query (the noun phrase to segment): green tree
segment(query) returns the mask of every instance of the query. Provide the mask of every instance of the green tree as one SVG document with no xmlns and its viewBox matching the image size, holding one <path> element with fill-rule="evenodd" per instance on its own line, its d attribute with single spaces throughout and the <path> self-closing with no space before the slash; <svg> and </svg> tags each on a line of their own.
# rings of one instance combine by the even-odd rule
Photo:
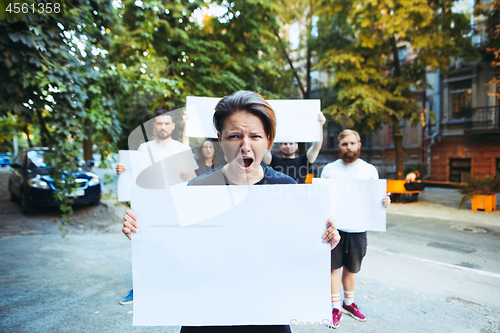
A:
<svg viewBox="0 0 500 333">
<path fill-rule="evenodd" d="M 327 31 L 327 36 L 341 39 L 343 43 L 337 43 L 324 51 L 320 65 L 325 69 L 334 71 L 335 75 L 333 86 L 337 91 L 336 102 L 326 110 L 334 119 L 347 121 L 347 126 L 357 128 L 362 131 L 376 131 L 384 124 L 390 124 L 396 153 L 396 179 L 403 179 L 403 170 L 404 152 L 402 143 L 403 137 L 399 129 L 399 121 L 404 119 L 415 123 L 419 121 L 422 110 L 412 97 L 411 87 L 420 88 L 426 85 L 425 78 L 426 68 L 436 68 L 446 71 L 452 59 L 459 57 L 469 60 L 477 60 L 477 52 L 466 37 L 470 27 L 470 17 L 464 13 L 456 13 L 451 10 L 456 1 L 442 0 L 422 0 L 370 1 L 320 0 L 322 10 L 319 14 L 324 25 L 320 31 Z M 413 58 L 405 62 L 398 58 L 398 46 L 404 43 L 411 46 Z"/>
<path fill-rule="evenodd" d="M 248 89 L 257 91 L 268 97 L 278 97 L 291 80 L 287 74 L 282 72 L 282 55 L 276 54 L 275 49 L 277 41 L 275 36 L 269 33 L 272 27 L 279 27 L 276 21 L 276 8 L 272 1 L 219 1 L 219 10 L 224 9 L 225 14 L 217 16 L 205 16 L 199 21 L 200 15 L 194 16 L 195 11 L 199 12 L 208 5 L 203 1 L 162 1 L 140 2 L 128 0 L 124 2 L 120 9 L 121 25 L 111 32 L 113 36 L 113 44 L 107 57 L 115 64 L 116 68 L 130 83 L 130 93 L 122 98 L 119 116 L 124 132 L 120 142 L 120 147 L 127 148 L 126 134 L 150 117 L 151 111 L 161 108 L 176 108 L 184 106 L 186 96 L 192 95 L 205 96 L 223 96 L 240 89 Z"/>
<path fill-rule="evenodd" d="M 44 3 L 46 9 L 49 2 L 27 2 L 29 10 L 25 12 L 1 11 L 5 15 L 0 18 L 0 75 L 9 80 L 2 80 L 0 84 L 0 116 L 14 115 L 28 124 L 37 123 L 41 145 L 57 149 L 57 154 L 53 156 L 53 176 L 57 181 L 56 185 L 60 190 L 56 195 L 58 199 L 67 202 L 72 200 L 65 195 L 70 192 L 74 182 L 68 177 L 64 183 L 59 180 L 74 168 L 74 160 L 84 139 L 88 138 L 90 132 L 84 127 L 101 129 L 112 137 L 119 131 L 119 124 L 115 121 L 116 115 L 109 107 L 107 112 L 98 112 L 98 98 L 94 94 L 92 102 L 89 98 L 91 87 L 99 86 L 110 72 L 102 71 L 105 60 L 99 51 L 108 47 L 108 32 L 116 20 L 116 12 L 108 0 L 79 1 L 80 2 L 62 1 L 53 6 L 52 11 L 38 11 L 39 3 Z M 71 208 L 64 204 L 63 211 L 71 213 Z M 8 1 L 2 1 L 2 6 L 8 10 Z M 38 10 L 32 13 L 30 5 Z M 106 93 L 101 93 L 106 97 L 111 96 Z M 68 220 L 68 214 L 63 219 Z"/>
</svg>

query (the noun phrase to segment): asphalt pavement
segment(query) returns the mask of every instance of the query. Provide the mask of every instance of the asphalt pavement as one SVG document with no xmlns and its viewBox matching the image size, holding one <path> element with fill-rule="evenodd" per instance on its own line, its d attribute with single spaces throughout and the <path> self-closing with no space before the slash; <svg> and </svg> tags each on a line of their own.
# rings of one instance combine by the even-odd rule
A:
<svg viewBox="0 0 500 333">
<path fill-rule="evenodd" d="M 386 233 L 370 232 L 368 236 L 369 249 L 357 281 L 356 302 L 368 319 L 364 324 L 345 316 L 338 331 L 373 332 L 499 332 L 498 323 L 500 316 L 500 245 L 500 211 L 490 213 L 470 211 L 470 203 L 458 210 L 460 195 L 449 189 L 428 188 L 420 194 L 418 202 L 392 204 L 388 209 Z M 116 203 L 112 196 L 100 206 L 77 208 L 73 222 L 67 226 L 68 233 L 64 238 L 58 228 L 57 211 L 49 210 L 27 216 L 21 215 L 17 204 L 9 201 L 5 188 L 5 175 L 0 174 L 0 216 L 3 220 L 0 229 L 0 332 L 178 332 L 180 327 L 132 327 L 133 305 L 118 305 L 120 298 L 127 294 L 132 285 L 130 242 L 121 233 L 121 220 L 127 206 Z M 305 323 L 291 322 L 293 332 L 331 332 L 323 323 Z M 104 170 L 101 174 L 113 172 Z"/>
</svg>

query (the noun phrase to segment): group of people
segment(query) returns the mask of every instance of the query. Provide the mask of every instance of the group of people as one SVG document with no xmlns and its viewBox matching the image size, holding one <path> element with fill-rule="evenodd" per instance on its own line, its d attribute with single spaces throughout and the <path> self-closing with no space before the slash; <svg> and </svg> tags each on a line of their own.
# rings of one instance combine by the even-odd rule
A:
<svg viewBox="0 0 500 333">
<path fill-rule="evenodd" d="M 191 171 L 182 173 L 181 177 L 188 182 L 188 186 L 212 185 L 236 185 L 291 184 L 304 183 L 309 170 L 309 164 L 315 162 L 321 148 L 322 141 L 313 143 L 305 155 L 297 156 L 298 143 L 280 143 L 282 157 L 270 154 L 276 132 L 276 116 L 270 105 L 258 93 L 247 91 L 239 91 L 221 99 L 215 108 L 213 119 L 223 156 L 217 156 L 214 144 L 211 140 L 204 141 L 198 153 L 198 168 L 196 172 Z M 362 260 L 366 253 L 366 230 L 337 230 L 334 225 L 334 218 L 330 217 L 326 224 L 322 240 L 331 245 L 331 270 L 332 328 L 339 327 L 343 312 L 361 321 L 367 320 L 354 302 L 356 275 L 360 269 Z M 327 165 L 321 173 L 321 178 L 342 179 L 378 179 L 378 173 L 375 167 L 359 158 L 361 146 L 359 134 L 352 130 L 344 130 L 338 137 L 339 160 Z M 165 109 L 155 113 L 154 129 L 157 139 L 142 144 L 138 150 L 164 150 L 163 156 L 190 149 L 190 147 L 172 139 L 171 135 L 175 126 L 173 117 Z M 182 327 L 181 332 L 217 332 L 221 331 L 242 332 L 290 332 L 289 325 L 261 326 Z M 124 220 L 122 232 L 130 239 L 132 233 L 137 232 L 139 222 L 133 211 L 128 210 Z M 321 130 L 325 121 L 324 115 L 319 112 L 318 119 Z M 389 194 L 381 202 L 386 208 L 390 203 Z M 343 284 L 344 296 L 342 306 L 340 300 L 340 291 Z M 121 173 L 126 169 L 121 165 L 117 165 L 117 173 Z M 132 302 L 133 290 L 128 297 Z M 121 304 L 128 303 L 126 298 Z"/>
</svg>

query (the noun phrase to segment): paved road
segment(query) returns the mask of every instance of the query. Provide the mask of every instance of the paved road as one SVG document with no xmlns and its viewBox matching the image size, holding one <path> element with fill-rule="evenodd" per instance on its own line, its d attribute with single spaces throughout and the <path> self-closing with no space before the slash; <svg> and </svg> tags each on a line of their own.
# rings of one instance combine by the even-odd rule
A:
<svg viewBox="0 0 500 333">
<path fill-rule="evenodd" d="M 342 331 L 371 332 L 375 331 L 392 332 L 500 332 L 490 326 L 500 319 L 500 261 L 499 257 L 500 213 L 475 212 L 465 209 L 459 210 L 453 207 L 454 193 L 427 190 L 421 199 L 446 196 L 450 204 L 444 205 L 435 200 L 409 204 L 394 204 L 389 208 L 387 233 L 370 233 L 368 237 L 369 250 L 357 282 L 356 301 L 369 319 L 366 324 L 359 324 L 347 317 L 342 321 Z M 0 172 L 0 293 L 0 332 L 178 332 L 179 327 L 132 327 L 133 305 L 120 306 L 117 301 L 131 288 L 131 258 L 129 241 L 120 233 L 119 207 L 102 205 L 98 207 L 78 206 L 64 239 L 58 229 L 57 209 L 50 209 L 27 217 L 22 215 L 17 204 L 8 201 L 5 173 Z M 293 332 L 330 332 L 322 326 L 304 323 Z M 460 324 L 462 319 L 462 328 L 452 329 L 455 323 Z"/>
</svg>

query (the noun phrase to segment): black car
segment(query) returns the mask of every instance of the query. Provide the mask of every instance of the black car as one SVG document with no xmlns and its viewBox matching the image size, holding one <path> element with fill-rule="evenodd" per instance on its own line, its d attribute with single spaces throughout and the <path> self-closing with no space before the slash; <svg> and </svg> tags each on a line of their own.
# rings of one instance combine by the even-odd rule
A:
<svg viewBox="0 0 500 333">
<path fill-rule="evenodd" d="M 57 190 L 54 186 L 54 181 L 49 173 L 52 166 L 47 165 L 45 157 L 50 153 L 56 153 L 48 148 L 32 148 L 24 151 L 18 155 L 10 166 L 13 171 L 9 179 L 8 188 L 12 200 L 20 199 L 21 207 L 23 213 L 28 213 L 33 210 L 36 206 L 47 206 L 58 205 L 62 203 L 55 201 L 53 194 Z M 70 174 L 76 178 L 77 188 L 71 195 L 73 198 L 73 203 L 88 203 L 96 205 L 100 203 L 101 195 L 101 187 L 99 178 L 96 174 L 92 173 L 88 167 L 81 163 L 75 162 L 75 171 Z"/>
</svg>

